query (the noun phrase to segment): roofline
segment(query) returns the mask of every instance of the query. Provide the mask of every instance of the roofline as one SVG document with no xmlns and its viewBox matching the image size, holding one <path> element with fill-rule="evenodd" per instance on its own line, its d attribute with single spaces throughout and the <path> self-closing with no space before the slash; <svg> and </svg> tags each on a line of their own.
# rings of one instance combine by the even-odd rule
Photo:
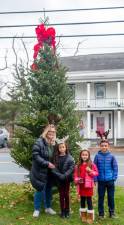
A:
<svg viewBox="0 0 124 225">
<path fill-rule="evenodd" d="M 120 69 L 122 70 L 109 70 L 105 71 L 107 70 L 91 71 L 69 71 L 65 74 L 67 74 L 67 82 L 70 83 L 77 83 L 93 81 L 116 81 L 120 80 L 120 81 L 124 80 L 124 69 Z"/>
</svg>

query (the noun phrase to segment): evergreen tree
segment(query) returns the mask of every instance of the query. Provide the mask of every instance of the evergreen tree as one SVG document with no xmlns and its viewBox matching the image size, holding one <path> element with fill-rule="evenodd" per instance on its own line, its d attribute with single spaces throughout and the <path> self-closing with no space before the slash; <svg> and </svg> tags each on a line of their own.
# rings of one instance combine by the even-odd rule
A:
<svg viewBox="0 0 124 225">
<path fill-rule="evenodd" d="M 79 135 L 78 128 L 79 119 L 75 112 L 75 105 L 73 99 L 73 94 L 67 83 L 67 79 L 66 75 L 67 69 L 60 63 L 59 58 L 56 52 L 55 41 L 55 32 L 54 28 L 46 28 L 44 24 L 40 24 L 36 29 L 36 33 L 38 42 L 34 47 L 34 61 L 32 65 L 29 73 L 27 76 L 28 94 L 25 98 L 25 106 L 23 111 L 23 115 L 18 123 L 19 126 L 15 134 L 15 139 L 11 153 L 12 156 L 19 165 L 29 170 L 30 170 L 31 164 L 32 146 L 36 138 L 38 138 L 40 135 L 44 126 L 45 126 L 49 123 L 55 123 L 57 126 L 57 137 L 61 138 L 69 134 L 69 143 L 70 149 L 73 155 L 76 156 L 77 148 L 76 143 L 79 139 Z"/>
</svg>

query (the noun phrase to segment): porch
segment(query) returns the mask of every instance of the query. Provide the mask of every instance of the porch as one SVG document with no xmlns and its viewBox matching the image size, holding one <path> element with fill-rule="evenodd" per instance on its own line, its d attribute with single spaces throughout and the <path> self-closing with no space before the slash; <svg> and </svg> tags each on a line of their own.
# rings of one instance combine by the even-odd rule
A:
<svg viewBox="0 0 124 225">
<path fill-rule="evenodd" d="M 91 109 L 96 109 L 98 110 L 103 109 L 112 110 L 110 109 L 115 109 L 115 110 L 119 108 L 120 109 L 124 109 L 124 98 L 119 100 L 119 102 L 117 98 L 103 98 L 105 99 L 101 98 L 103 99 L 89 99 L 91 100 L 83 99 L 75 99 L 76 105 L 76 110 L 86 110 L 90 108 Z"/>
<path fill-rule="evenodd" d="M 89 108 L 87 109 L 82 111 L 82 119 L 84 127 L 83 134 L 84 132 L 84 139 L 92 140 L 92 141 L 96 143 L 96 140 L 100 138 L 97 137 L 96 130 L 99 130 L 103 132 L 109 129 L 110 131 L 109 136 L 108 138 L 112 141 L 110 142 L 115 144 L 113 145 L 123 145 L 124 141 L 124 131 L 123 133 L 124 127 L 124 109 L 122 110 L 119 106 L 119 110 L 118 108 L 109 110 L 110 109 L 105 109 L 99 108 L 99 111 L 98 108 L 93 110 L 94 109 Z"/>
</svg>

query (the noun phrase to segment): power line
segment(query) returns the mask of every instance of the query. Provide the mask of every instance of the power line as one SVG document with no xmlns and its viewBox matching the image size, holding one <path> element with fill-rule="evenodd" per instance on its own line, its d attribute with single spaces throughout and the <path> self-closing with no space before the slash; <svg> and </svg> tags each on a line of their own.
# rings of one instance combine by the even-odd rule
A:
<svg viewBox="0 0 124 225">
<path fill-rule="evenodd" d="M 115 20 L 111 21 L 100 21 L 86 22 L 80 22 L 72 23 L 74 22 L 70 23 L 52 23 L 47 26 L 65 26 L 70 25 L 68 26 L 77 25 L 82 25 L 95 24 L 99 24 L 114 23 L 124 23 L 124 20 Z M 21 25 L 1 25 L 0 28 L 9 28 L 24 27 L 33 27 L 38 25 L 40 24 L 25 24 Z"/>
<path fill-rule="evenodd" d="M 102 46 L 96 47 L 98 46 L 92 47 L 88 47 L 84 46 L 86 47 L 81 47 L 78 49 L 97 49 L 101 48 L 99 49 L 104 48 L 108 48 L 106 49 L 113 48 L 124 48 L 124 46 Z M 66 49 L 64 50 L 69 49 L 76 49 L 76 47 L 57 47 L 60 49 Z M 16 50 L 20 50 L 18 51 L 24 50 L 23 47 L 18 47 L 20 48 L 16 47 L 15 48 Z M 1 50 L 11 50 L 13 49 L 9 47 L 7 48 L 1 48 Z M 31 49 L 31 47 L 29 48 L 28 46 L 27 50 L 33 50 L 33 46 Z"/>
<path fill-rule="evenodd" d="M 61 12 L 76 11 L 84 11 L 99 10 L 104 10 L 119 9 L 124 9 L 124 6 L 116 6 L 114 7 L 107 7 L 93 8 L 88 8 L 74 9 L 63 9 L 59 10 L 61 9 L 49 10 L 47 10 L 43 9 L 45 10 L 31 11 L 12 11 L 4 12 L 0 12 L 0 14 L 18 14 L 33 13 L 38 13 L 51 12 L 49 13 L 56 12 Z"/>
<path fill-rule="evenodd" d="M 68 38 L 83 37 L 99 37 L 102 36 L 100 37 L 104 36 L 102 37 L 113 36 L 124 36 L 124 33 L 109 33 L 107 34 L 86 34 L 72 35 L 57 35 L 56 38 Z M 34 38 L 35 40 L 36 36 L 1 36 L 0 39 L 33 39 Z"/>
</svg>

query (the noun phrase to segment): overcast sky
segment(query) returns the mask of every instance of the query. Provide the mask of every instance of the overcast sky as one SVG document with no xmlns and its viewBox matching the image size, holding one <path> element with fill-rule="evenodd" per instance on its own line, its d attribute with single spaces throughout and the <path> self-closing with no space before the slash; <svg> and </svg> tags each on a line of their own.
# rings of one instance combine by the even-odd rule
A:
<svg viewBox="0 0 124 225">
<path fill-rule="evenodd" d="M 15 11 L 25 11 L 49 9 L 65 9 L 94 8 L 105 7 L 124 6 L 124 0 L 85 0 L 43 0 L 45 1 L 39 0 L 19 0 L 3 0 L 0 4 L 0 12 Z M 61 56 L 75 55 L 74 54 L 79 41 L 82 43 L 77 54 L 77 55 L 88 54 L 93 54 L 111 52 L 124 52 L 124 36 L 111 36 L 109 37 L 92 37 L 70 38 L 61 38 L 60 43 L 60 47 L 59 51 Z M 51 23 L 81 22 L 96 21 L 119 20 L 124 20 L 124 9 L 115 9 L 111 10 L 106 10 L 86 11 L 68 12 L 64 12 L 46 13 L 50 20 L 48 21 Z M 104 24 L 90 25 L 68 26 L 57 26 L 55 27 L 57 35 L 89 34 L 110 33 L 124 33 L 124 23 L 115 23 L 113 24 Z M 29 24 L 38 24 L 40 18 L 44 18 L 42 13 L 30 14 L 16 14 L 4 15 L 0 14 L 0 25 L 6 25 Z M 12 39 L 0 39 L 0 68 L 4 67 L 4 56 L 7 48 L 8 52 L 8 62 L 10 66 L 15 62 L 15 58 L 12 49 Z M 5 28 L 7 29 L 0 28 L 0 36 L 8 36 L 35 35 L 35 26 L 30 28 Z M 25 41 L 32 60 L 32 51 L 34 43 L 36 43 L 36 39 L 26 39 Z M 16 48 L 19 55 L 23 55 L 22 50 L 22 46 L 19 40 L 16 43 Z M 0 79 L 8 79 L 8 75 L 5 77 L 0 71 Z"/>
</svg>

